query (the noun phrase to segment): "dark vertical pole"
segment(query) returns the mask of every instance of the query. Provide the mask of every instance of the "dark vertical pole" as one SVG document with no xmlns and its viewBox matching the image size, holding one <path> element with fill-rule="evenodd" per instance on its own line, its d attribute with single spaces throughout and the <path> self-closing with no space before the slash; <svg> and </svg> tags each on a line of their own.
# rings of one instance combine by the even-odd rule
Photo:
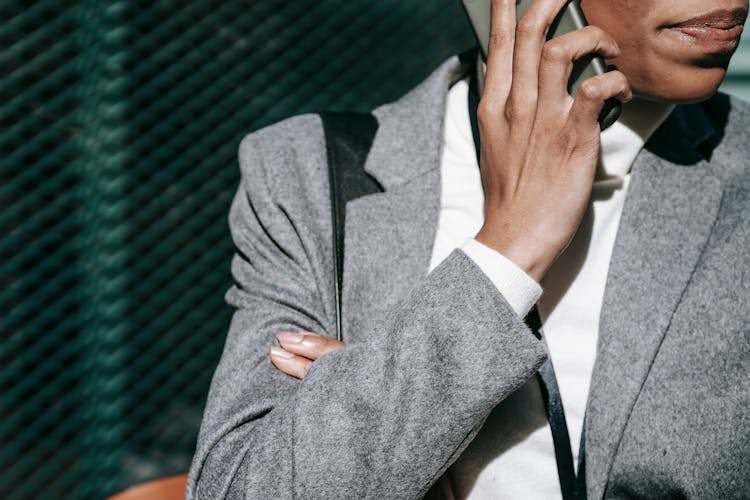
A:
<svg viewBox="0 0 750 500">
<path fill-rule="evenodd" d="M 78 165 L 81 181 L 78 193 L 80 208 L 77 214 L 82 231 L 79 237 L 83 281 L 81 289 L 82 328 L 79 334 L 81 356 L 81 396 L 79 445 L 83 484 L 83 497 L 94 498 L 110 494 L 121 488 L 124 467 L 127 399 L 126 375 L 128 319 L 127 226 L 128 147 L 124 92 L 128 78 L 122 67 L 125 48 L 122 40 L 128 27 L 118 20 L 116 1 L 86 0 L 80 3 L 80 71 L 82 78 L 79 89 L 81 106 L 77 111 L 82 154 Z"/>
</svg>

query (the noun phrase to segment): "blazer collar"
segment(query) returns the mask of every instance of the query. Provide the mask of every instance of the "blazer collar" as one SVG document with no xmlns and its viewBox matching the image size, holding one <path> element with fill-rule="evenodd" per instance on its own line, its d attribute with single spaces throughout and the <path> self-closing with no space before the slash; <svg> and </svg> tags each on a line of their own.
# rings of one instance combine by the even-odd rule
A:
<svg viewBox="0 0 750 500">
<path fill-rule="evenodd" d="M 429 171 L 440 167 L 440 157 L 443 141 L 443 130 L 445 103 L 450 85 L 467 76 L 476 63 L 476 50 L 472 49 L 462 54 L 451 57 L 435 70 L 428 78 L 397 101 L 379 107 L 373 111 L 380 124 L 364 169 L 388 189 L 412 180 Z M 725 107 L 725 96 L 718 95 L 703 103 L 677 106 L 670 115 L 649 140 L 645 148 L 664 160 L 680 165 L 694 165 L 702 159 L 708 160 L 721 135 L 725 116 L 713 117 L 710 110 Z"/>
<path fill-rule="evenodd" d="M 681 297 L 709 237 L 723 197 L 722 182 L 712 173 L 711 152 L 721 139 L 722 129 L 711 112 L 713 103 L 699 105 L 678 106 L 648 141 L 636 161 L 610 265 L 600 323 L 600 335 L 587 415 L 586 478 L 591 498 L 602 498 L 623 431 Z M 385 192 L 357 199 L 347 206 L 345 270 L 344 301 L 346 325 L 351 332 L 367 330 L 361 323 L 371 316 L 361 311 L 362 296 L 378 303 L 374 308 L 385 311 L 427 271 L 440 207 L 440 170 L 445 102 L 451 84 L 469 74 L 475 60 L 474 51 L 450 58 L 416 88 L 394 103 L 384 105 L 374 111 L 380 125 L 364 168 L 385 188 Z"/>
<path fill-rule="evenodd" d="M 446 99 L 450 86 L 467 75 L 473 63 L 473 50 L 458 56 L 453 56 L 436 69 L 428 78 L 396 102 L 384 105 L 373 111 L 379 122 L 379 128 L 372 145 L 371 151 L 364 168 L 387 190 L 408 182 L 431 170 L 439 169 L 443 142 L 443 128 Z"/>
<path fill-rule="evenodd" d="M 441 191 L 440 172 L 443 137 L 443 126 L 446 98 L 451 84 L 461 78 L 468 70 L 463 58 L 454 56 L 439 67 L 422 83 L 395 103 L 382 106 L 374 111 L 379 125 L 364 169 L 379 182 L 385 192 L 368 195 L 349 202 L 346 207 L 344 282 L 342 291 L 344 331 L 349 340 L 355 339 L 357 334 L 375 327 L 382 314 L 386 314 L 428 271 L 439 216 Z"/>
<path fill-rule="evenodd" d="M 600 498 L 604 496 L 618 449 L 630 415 L 642 390 L 685 289 L 708 241 L 719 212 L 723 196 L 722 181 L 713 173 L 711 154 L 716 143 L 717 130 L 703 105 L 678 106 L 648 142 L 636 160 L 611 259 L 601 314 L 597 357 L 593 372 L 586 421 L 586 480 L 590 498 Z"/>
<path fill-rule="evenodd" d="M 651 137 L 647 143 L 645 149 L 672 163 L 685 166 L 696 165 L 702 160 L 710 160 L 712 150 L 716 145 L 715 139 L 718 134 L 717 126 L 715 126 L 707 110 L 714 103 L 719 102 L 720 96 L 703 103 L 677 106 L 670 115 Z"/>
</svg>

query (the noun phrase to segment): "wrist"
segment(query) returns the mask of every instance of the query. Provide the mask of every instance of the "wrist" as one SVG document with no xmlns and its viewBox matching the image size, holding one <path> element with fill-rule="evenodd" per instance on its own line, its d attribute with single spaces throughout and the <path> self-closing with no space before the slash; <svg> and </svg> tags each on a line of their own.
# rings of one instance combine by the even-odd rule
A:
<svg viewBox="0 0 750 500">
<path fill-rule="evenodd" d="M 461 249 L 486 275 L 520 318 L 524 318 L 532 307 L 539 299 L 542 293 L 542 289 L 539 283 L 537 282 L 522 269 L 500 253 L 472 238 L 468 240 L 462 245 Z"/>
<path fill-rule="evenodd" d="M 491 231 L 484 226 L 474 238 L 479 242 L 496 251 L 512 262 L 539 284 L 554 260 L 554 255 L 550 256 L 548 252 L 544 252 L 545 245 L 528 237 L 520 238 L 505 237 L 498 235 L 496 231 Z"/>
</svg>

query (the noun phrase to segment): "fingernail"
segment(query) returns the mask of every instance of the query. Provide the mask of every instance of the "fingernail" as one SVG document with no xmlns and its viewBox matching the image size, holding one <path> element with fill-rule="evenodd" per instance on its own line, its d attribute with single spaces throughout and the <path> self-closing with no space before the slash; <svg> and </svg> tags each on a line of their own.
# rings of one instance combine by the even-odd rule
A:
<svg viewBox="0 0 750 500">
<path fill-rule="evenodd" d="M 294 354 L 291 353 L 279 347 L 275 346 L 271 346 L 270 350 L 270 354 L 273 356 L 277 356 L 277 357 L 286 359 L 290 359 L 294 357 Z"/>
<path fill-rule="evenodd" d="M 294 343 L 300 343 L 303 339 L 305 336 L 299 333 L 289 332 L 279 332 L 276 336 L 279 342 Z"/>
</svg>

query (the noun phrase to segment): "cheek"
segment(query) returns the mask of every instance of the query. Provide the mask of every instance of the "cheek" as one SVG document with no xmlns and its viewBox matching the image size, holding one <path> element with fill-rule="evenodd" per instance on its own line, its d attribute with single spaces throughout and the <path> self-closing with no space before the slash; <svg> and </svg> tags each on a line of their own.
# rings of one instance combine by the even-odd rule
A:
<svg viewBox="0 0 750 500">
<path fill-rule="evenodd" d="M 627 76 L 635 95 L 651 100 L 666 101 L 679 103 L 700 101 L 712 95 L 721 83 L 725 75 L 725 70 L 720 67 L 707 68 L 698 66 L 687 61 L 681 61 L 666 52 L 664 44 L 658 43 L 658 35 L 652 26 L 659 24 L 653 18 L 655 5 L 650 0 L 582 0 L 581 5 L 590 23 L 599 26 L 615 38 L 621 50 L 621 56 L 606 62 L 614 65 Z"/>
<path fill-rule="evenodd" d="M 581 0 L 581 7 L 589 23 L 600 27 L 614 36 L 619 41 L 618 36 L 640 31 L 643 27 L 648 25 L 649 14 L 653 14 L 653 0 Z"/>
<path fill-rule="evenodd" d="M 622 53 L 617 61 L 611 61 L 624 71 L 626 67 L 631 71 L 637 69 L 639 65 L 639 60 L 643 59 L 648 50 L 644 41 L 648 39 L 652 33 L 648 33 L 648 0 L 639 0 L 635 1 L 629 0 L 582 0 L 581 5 L 589 23 L 601 28 L 615 39 L 619 46 Z"/>
<path fill-rule="evenodd" d="M 649 52 L 648 47 L 642 47 L 635 43 L 624 47 L 621 56 L 607 62 L 614 65 L 626 75 L 635 96 L 651 100 L 675 103 L 685 103 L 702 101 L 714 94 L 722 82 L 726 72 L 722 67 L 712 67 L 706 68 L 677 62 L 662 58 L 654 52 Z"/>
</svg>

